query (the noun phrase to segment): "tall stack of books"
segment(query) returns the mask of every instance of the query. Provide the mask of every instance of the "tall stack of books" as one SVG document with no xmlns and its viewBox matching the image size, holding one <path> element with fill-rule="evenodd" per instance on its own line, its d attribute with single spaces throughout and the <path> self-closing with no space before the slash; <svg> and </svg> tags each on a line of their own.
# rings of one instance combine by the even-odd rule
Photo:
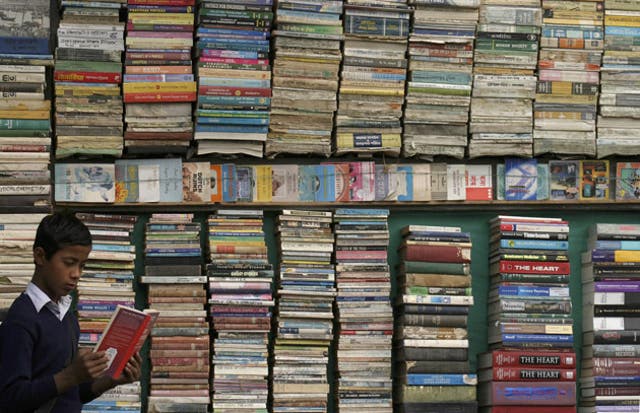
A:
<svg viewBox="0 0 640 413">
<path fill-rule="evenodd" d="M 640 224 L 609 224 L 597 223 L 590 228 L 587 244 L 589 250 L 582 256 L 583 332 L 583 358 L 581 374 L 581 411 L 587 412 L 612 411 L 636 411 L 640 409 L 640 312 L 638 306 L 640 295 Z"/>
<path fill-rule="evenodd" d="M 542 0 L 543 18 L 540 55 L 538 65 L 538 85 L 534 110 L 534 155 L 546 153 L 596 155 L 596 126 L 597 98 L 599 90 L 599 72 L 604 41 L 603 25 L 604 15 L 602 3 L 582 0 L 570 1 Z"/>
<path fill-rule="evenodd" d="M 480 381 L 478 398 L 480 406 L 491 407 L 491 412 L 502 411 L 500 406 L 510 413 L 529 411 L 529 405 L 543 406 L 548 411 L 575 412 L 576 390 L 575 354 L 573 350 L 572 304 L 569 291 L 570 264 L 568 259 L 569 235 L 569 223 L 559 218 L 499 216 L 490 221 L 490 273 L 491 279 L 488 309 L 488 342 L 493 352 L 481 355 L 479 364 L 482 369 L 479 373 Z M 508 358 L 514 361 L 507 363 L 503 361 Z M 517 368 L 503 368 L 510 365 Z"/>
<path fill-rule="evenodd" d="M 342 413 L 359 412 L 363 409 L 380 413 L 393 411 L 392 398 L 391 357 L 393 322 L 393 313 L 390 301 L 391 288 L 389 267 L 387 263 L 387 249 L 389 238 L 387 219 L 389 211 L 385 209 L 336 209 L 334 216 L 334 231 L 336 235 L 336 254 L 337 316 L 340 328 L 337 343 L 337 378 L 338 411 Z"/>
<path fill-rule="evenodd" d="M 148 286 L 148 307 L 161 312 L 151 332 L 150 361 L 150 373 L 148 407 L 148 412 L 182 412 L 207 413 L 210 400 L 209 382 L 210 362 L 209 353 L 210 341 L 206 310 L 206 276 L 202 275 L 202 254 L 200 240 L 201 224 L 193 221 L 193 214 L 153 213 L 146 225 L 145 240 L 145 274 L 140 281 Z"/>
<path fill-rule="evenodd" d="M 403 157 L 445 155 L 460 159 L 464 157 L 467 144 L 468 126 L 472 84 L 473 46 L 478 18 L 479 0 L 433 2 L 429 0 L 411 0 L 410 4 L 415 7 L 409 40 L 409 80 L 403 122 Z M 393 73 L 400 69 L 387 69 Z M 383 76 L 395 76 L 391 74 Z"/>
<path fill-rule="evenodd" d="M 467 325 L 469 308 L 473 303 L 470 272 L 471 250 L 470 233 L 462 232 L 460 227 L 409 225 L 402 229 L 401 260 L 398 283 L 399 291 L 396 306 L 396 368 L 394 374 L 397 383 L 395 403 L 399 412 L 406 413 L 420 412 L 431 413 L 452 411 L 461 412 L 477 412 L 476 393 L 477 376 L 471 370 L 468 357 L 469 343 Z"/>
<path fill-rule="evenodd" d="M 6 313 L 13 302 L 26 288 L 33 275 L 35 268 L 32 249 L 38 224 L 45 215 L 41 214 L 0 214 L 0 250 L 4 259 L 0 266 L 0 323 L 4 320 Z"/>
<path fill-rule="evenodd" d="M 536 90 L 536 79 L 534 72 L 537 66 L 538 54 L 538 40 L 542 18 L 542 11 L 539 0 L 525 0 L 514 2 L 507 0 L 481 0 L 478 30 L 474 52 L 474 82 L 471 105 L 469 157 L 514 155 L 525 156 L 532 156 L 533 113 L 533 100 Z"/>
<path fill-rule="evenodd" d="M 196 131 L 194 137 L 197 142 L 197 154 L 239 154 L 263 157 L 263 143 L 267 137 L 269 121 L 269 108 L 271 97 L 271 78 L 269 58 L 270 46 L 269 36 L 273 18 L 272 1 L 216 1 L 207 0 L 201 1 L 198 13 L 197 45 L 198 65 L 198 102 Z"/>
<path fill-rule="evenodd" d="M 92 237 L 92 249 L 77 288 L 77 302 L 76 307 L 80 329 L 79 345 L 90 348 L 95 347 L 118 305 L 135 308 L 134 275 L 134 264 L 136 249 L 132 239 L 138 217 L 134 215 L 124 215 L 93 213 L 77 213 L 76 215 L 88 227 Z M 141 412 L 140 394 L 141 390 L 140 382 L 123 385 L 104 393 L 98 398 L 84 405 L 82 411 L 87 413 L 99 411 L 110 405 L 113 412 L 128 411 Z M 117 409 L 114 405 L 113 401 L 117 402 Z"/>
<path fill-rule="evenodd" d="M 125 151 L 130 154 L 147 154 L 157 153 L 187 154 L 193 134 L 192 104 L 196 99 L 196 84 L 193 73 L 191 55 L 193 44 L 194 20 L 194 0 L 178 0 L 169 2 L 160 0 L 128 0 L 128 11 L 125 62 L 125 74 L 123 80 L 123 97 L 125 104 L 125 119 L 126 127 L 124 137 Z"/>
<path fill-rule="evenodd" d="M 635 1 L 617 0 L 605 0 L 604 36 L 605 40 L 601 80 L 600 109 L 597 126 L 597 157 L 601 158 L 615 154 L 622 155 L 635 155 L 640 154 L 640 146 L 635 138 L 635 132 L 640 125 L 638 103 L 637 97 L 640 93 L 638 66 L 638 50 L 637 45 L 640 40 L 640 3 Z"/>
<path fill-rule="evenodd" d="M 345 7 L 344 29 L 345 33 L 344 54 L 339 95 L 339 102 L 336 129 L 335 154 L 352 153 L 362 154 L 383 153 L 400 156 L 402 127 L 400 122 L 404 100 L 407 62 L 406 53 L 408 42 L 410 16 L 411 12 L 405 0 L 385 0 L 363 3 L 359 1 L 346 0 Z M 403 69 L 394 76 L 380 76 L 387 68 Z"/>
<path fill-rule="evenodd" d="M 0 205 L 12 207 L 31 207 L 36 212 L 36 205 L 47 211 L 50 201 L 50 192 L 49 165 L 51 138 L 50 95 L 47 90 L 46 67 L 54 65 L 50 45 L 51 32 L 50 9 L 51 2 L 47 0 L 35 0 L 27 3 L 19 0 L 5 0 L 0 5 L 0 14 L 1 18 L 0 32 Z"/>
<path fill-rule="evenodd" d="M 331 155 L 331 141 L 334 122 L 334 114 L 337 109 L 338 76 L 341 60 L 342 20 L 343 0 L 315 2 L 288 0 L 277 2 L 274 35 L 275 55 L 273 65 L 273 98 L 269 132 L 265 150 L 267 155 L 274 156 L 280 153 Z"/>
<path fill-rule="evenodd" d="M 62 0 L 61 21 L 57 31 L 58 44 L 54 72 L 56 99 L 55 111 L 56 125 L 56 158 L 62 158 L 74 155 L 98 156 L 107 155 L 119 157 L 123 150 L 123 106 L 121 93 L 122 73 L 122 52 L 124 48 L 124 23 L 120 21 L 120 13 L 123 1 L 87 2 L 70 1 Z"/>
<path fill-rule="evenodd" d="M 277 288 L 277 332 L 273 351 L 272 408 L 274 413 L 301 411 L 327 412 L 328 396 L 330 387 L 327 376 L 329 346 L 333 337 L 333 304 L 335 296 L 335 271 L 332 263 L 334 242 L 331 226 L 333 213 L 326 211 L 284 210 L 277 218 L 277 240 L 279 247 L 279 274 Z"/>
<path fill-rule="evenodd" d="M 269 368 L 268 364 L 269 334 L 271 327 L 271 309 L 274 303 L 272 293 L 273 270 L 268 261 L 263 229 L 263 212 L 259 210 L 219 210 L 208 218 L 210 263 L 207 267 L 211 324 L 213 335 L 213 354 L 212 405 L 214 411 L 267 412 Z"/>
</svg>

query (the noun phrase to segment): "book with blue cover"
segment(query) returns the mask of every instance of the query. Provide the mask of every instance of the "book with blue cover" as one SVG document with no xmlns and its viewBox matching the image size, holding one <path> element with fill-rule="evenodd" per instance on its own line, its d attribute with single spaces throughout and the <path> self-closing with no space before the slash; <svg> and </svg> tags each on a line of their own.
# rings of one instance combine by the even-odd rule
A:
<svg viewBox="0 0 640 413">
<path fill-rule="evenodd" d="M 537 200 L 537 160 L 533 158 L 528 159 L 514 158 L 507 158 L 505 161 L 505 200 Z"/>
<path fill-rule="evenodd" d="M 325 165 L 301 165 L 299 169 L 299 201 L 335 202 L 335 165 L 323 164 Z"/>
</svg>

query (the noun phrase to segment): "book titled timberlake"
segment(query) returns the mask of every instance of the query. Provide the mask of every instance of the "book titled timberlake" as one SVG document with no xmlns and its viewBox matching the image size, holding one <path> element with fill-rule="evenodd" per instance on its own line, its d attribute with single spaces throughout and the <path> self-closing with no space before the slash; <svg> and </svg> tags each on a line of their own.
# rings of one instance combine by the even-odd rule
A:
<svg viewBox="0 0 640 413">
<path fill-rule="evenodd" d="M 109 376 L 115 379 L 121 375 L 127 363 L 132 356 L 141 349 L 153 326 L 159 314 L 157 310 L 147 309 L 141 311 L 128 307 L 118 305 L 93 352 L 105 351 L 110 360 L 106 371 Z"/>
</svg>

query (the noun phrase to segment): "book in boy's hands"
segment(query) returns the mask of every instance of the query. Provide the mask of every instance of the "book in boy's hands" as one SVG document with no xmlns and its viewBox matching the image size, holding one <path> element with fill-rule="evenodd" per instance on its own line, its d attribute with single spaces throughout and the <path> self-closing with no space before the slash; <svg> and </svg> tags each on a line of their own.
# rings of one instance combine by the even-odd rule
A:
<svg viewBox="0 0 640 413">
<path fill-rule="evenodd" d="M 119 377 L 130 359 L 135 354 L 140 350 L 151 330 L 159 314 L 157 310 L 147 309 L 142 311 L 132 308 L 118 305 L 93 352 L 105 351 L 109 359 L 109 363 L 106 372 L 111 377 L 115 379 Z"/>
</svg>

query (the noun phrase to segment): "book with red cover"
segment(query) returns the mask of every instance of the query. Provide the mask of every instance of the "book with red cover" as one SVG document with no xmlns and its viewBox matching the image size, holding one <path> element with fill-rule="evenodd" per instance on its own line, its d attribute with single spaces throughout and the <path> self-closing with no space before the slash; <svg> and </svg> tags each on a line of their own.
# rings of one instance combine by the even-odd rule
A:
<svg viewBox="0 0 640 413">
<path fill-rule="evenodd" d="M 423 261 L 436 262 L 459 263 L 467 263 L 471 261 L 471 249 L 467 247 L 447 246 L 425 245 L 408 245 L 402 248 L 403 255 L 403 259 L 407 261 Z"/>
<path fill-rule="evenodd" d="M 147 338 L 160 312 L 150 309 L 142 311 L 132 308 L 118 305 L 111 318 L 107 326 L 104 330 L 99 341 L 94 348 L 94 352 L 102 351 L 106 351 L 110 361 L 106 373 L 114 379 L 119 377 L 124 369 L 127 363 L 135 353 L 139 351 Z"/>
<path fill-rule="evenodd" d="M 576 368 L 576 356 L 574 352 L 568 351 L 537 350 L 533 351 L 529 350 L 495 350 L 489 353 L 483 353 L 478 356 L 478 368 L 487 368 L 493 366 L 509 366 L 532 367 L 572 368 Z"/>
</svg>

